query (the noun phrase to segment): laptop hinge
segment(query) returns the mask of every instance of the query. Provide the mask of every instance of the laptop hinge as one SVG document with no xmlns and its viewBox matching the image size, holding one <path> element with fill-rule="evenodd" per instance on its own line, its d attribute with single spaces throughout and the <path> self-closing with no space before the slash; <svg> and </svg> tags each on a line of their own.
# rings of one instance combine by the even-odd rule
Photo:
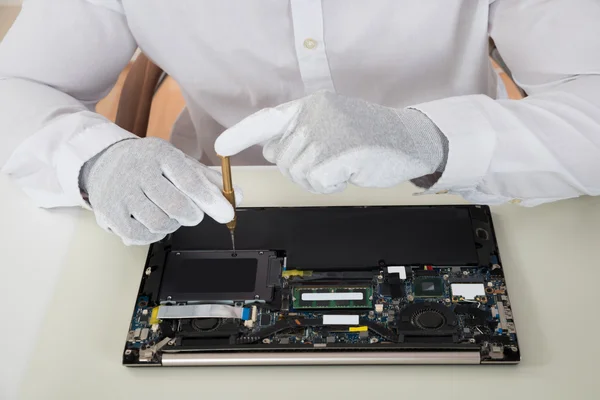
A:
<svg viewBox="0 0 600 400">
<path fill-rule="evenodd" d="M 308 353 L 213 353 L 162 353 L 162 366 L 248 366 L 255 365 L 259 366 L 268 365 L 377 365 L 410 364 L 480 364 L 480 352 L 476 351 L 464 351 L 454 352 L 450 351 L 438 352 L 353 352 Z"/>
</svg>

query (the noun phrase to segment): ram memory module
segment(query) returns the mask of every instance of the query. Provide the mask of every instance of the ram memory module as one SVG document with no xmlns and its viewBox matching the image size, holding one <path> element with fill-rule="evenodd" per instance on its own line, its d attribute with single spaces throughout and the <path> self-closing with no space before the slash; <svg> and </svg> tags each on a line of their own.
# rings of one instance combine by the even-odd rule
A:
<svg viewBox="0 0 600 400">
<path fill-rule="evenodd" d="M 373 288 L 364 286 L 358 287 L 307 287 L 304 286 L 292 288 L 292 303 L 294 309 L 368 309 L 373 307 Z"/>
</svg>

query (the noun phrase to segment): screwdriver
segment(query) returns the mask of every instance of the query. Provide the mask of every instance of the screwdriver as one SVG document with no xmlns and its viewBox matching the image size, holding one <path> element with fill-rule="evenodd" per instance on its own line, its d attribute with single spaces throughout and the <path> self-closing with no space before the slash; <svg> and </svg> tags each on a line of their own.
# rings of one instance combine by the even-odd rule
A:
<svg viewBox="0 0 600 400">
<path fill-rule="evenodd" d="M 235 212 L 236 203 L 235 198 L 232 181 L 231 166 L 229 157 L 221 157 L 221 162 L 223 181 L 223 194 L 228 201 L 230 202 L 234 209 L 234 216 L 233 220 L 227 223 L 226 225 L 230 232 L 232 243 L 233 255 L 236 256 L 235 237 L 235 231 L 237 219 Z"/>
</svg>

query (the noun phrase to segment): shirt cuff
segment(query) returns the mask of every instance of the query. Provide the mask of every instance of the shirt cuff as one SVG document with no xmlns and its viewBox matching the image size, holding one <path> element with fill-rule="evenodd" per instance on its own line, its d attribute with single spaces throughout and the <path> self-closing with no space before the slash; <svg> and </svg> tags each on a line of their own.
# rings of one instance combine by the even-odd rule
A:
<svg viewBox="0 0 600 400">
<path fill-rule="evenodd" d="M 496 132 L 489 122 L 488 113 L 493 110 L 494 102 L 491 98 L 481 95 L 454 97 L 420 104 L 409 107 L 419 110 L 430 118 L 444 134 L 448 140 L 449 150 L 447 163 L 444 172 L 438 181 L 423 193 L 447 192 L 451 190 L 471 190 L 479 184 L 487 172 L 495 148 Z"/>
<path fill-rule="evenodd" d="M 79 205 L 85 208 L 89 209 L 89 205 L 82 196 L 79 185 L 79 173 L 84 163 L 108 147 L 120 141 L 139 137 L 123 129 L 112 123 L 108 123 L 93 126 L 85 129 L 71 138 L 69 141 L 61 145 L 57 158 L 58 162 L 56 169 L 59 182 L 66 196 L 73 199 L 77 199 Z"/>
<path fill-rule="evenodd" d="M 515 198 L 497 193 L 490 193 L 485 187 L 485 179 L 488 175 L 491 161 L 495 151 L 498 132 L 509 132 L 515 129 L 514 123 L 511 122 L 511 118 L 499 117 L 499 108 L 496 101 L 487 96 L 481 95 L 470 95 L 448 98 L 420 104 L 409 107 L 419 110 L 430 118 L 438 127 L 447 138 L 449 147 L 447 164 L 444 171 L 437 181 L 417 195 L 434 194 L 452 194 L 459 195 L 470 202 L 492 205 L 507 203 L 518 204 L 522 206 L 534 206 L 563 199 L 564 198 Z M 417 179 L 416 184 L 429 183 Z"/>
</svg>

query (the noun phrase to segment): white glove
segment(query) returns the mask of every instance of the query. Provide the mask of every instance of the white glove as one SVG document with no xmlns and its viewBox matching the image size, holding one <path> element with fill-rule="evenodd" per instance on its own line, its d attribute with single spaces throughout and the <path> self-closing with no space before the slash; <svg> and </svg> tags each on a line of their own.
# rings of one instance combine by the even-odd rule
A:
<svg viewBox="0 0 600 400">
<path fill-rule="evenodd" d="M 182 226 L 193 226 L 199 224 L 206 213 L 218 222 L 223 223 L 231 221 L 234 215 L 233 208 L 222 194 L 222 177 L 220 173 L 210 169 L 187 156 L 167 142 L 156 138 L 125 140 L 117 143 L 85 163 L 80 174 L 80 188 L 86 193 L 99 225 L 121 237 L 126 245 L 141 245 L 156 242 Z M 236 200 L 241 200 L 241 193 L 236 189 Z"/>
<path fill-rule="evenodd" d="M 411 109 L 398 110 L 369 103 L 361 99 L 349 98 L 327 92 L 319 92 L 307 97 L 273 108 L 261 110 L 224 132 L 216 141 L 215 151 L 222 156 L 231 156 L 253 145 L 262 144 L 264 157 L 270 162 L 275 163 L 286 176 L 310 191 L 320 193 L 330 193 L 343 190 L 348 183 L 365 187 L 390 187 L 402 182 L 422 177 L 444 169 L 448 150 L 447 139 L 432 121 L 419 111 Z"/>
</svg>

